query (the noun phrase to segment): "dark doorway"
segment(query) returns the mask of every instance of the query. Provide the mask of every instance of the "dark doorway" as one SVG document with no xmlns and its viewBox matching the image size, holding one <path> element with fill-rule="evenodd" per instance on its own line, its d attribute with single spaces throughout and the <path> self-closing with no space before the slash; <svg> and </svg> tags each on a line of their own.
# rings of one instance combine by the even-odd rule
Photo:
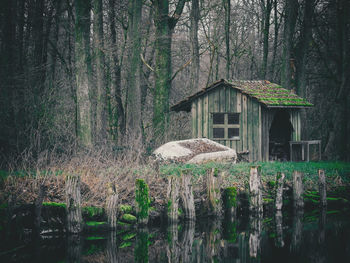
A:
<svg viewBox="0 0 350 263">
<path fill-rule="evenodd" d="M 286 161 L 290 159 L 289 148 L 289 141 L 291 140 L 291 136 L 293 128 L 290 119 L 290 114 L 285 110 L 278 110 L 275 114 L 274 118 L 271 125 L 269 132 L 269 160 L 275 160 Z"/>
</svg>

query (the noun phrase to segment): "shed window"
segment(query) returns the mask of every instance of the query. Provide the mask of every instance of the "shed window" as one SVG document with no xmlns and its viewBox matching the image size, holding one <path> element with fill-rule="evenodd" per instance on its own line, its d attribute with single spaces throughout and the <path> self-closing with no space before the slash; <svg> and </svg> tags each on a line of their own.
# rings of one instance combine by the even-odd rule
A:
<svg viewBox="0 0 350 263">
<path fill-rule="evenodd" d="M 239 139 L 240 131 L 240 113 L 212 113 L 212 117 L 213 123 L 212 127 L 213 131 L 213 138 L 216 139 L 233 140 L 237 140 Z"/>
</svg>

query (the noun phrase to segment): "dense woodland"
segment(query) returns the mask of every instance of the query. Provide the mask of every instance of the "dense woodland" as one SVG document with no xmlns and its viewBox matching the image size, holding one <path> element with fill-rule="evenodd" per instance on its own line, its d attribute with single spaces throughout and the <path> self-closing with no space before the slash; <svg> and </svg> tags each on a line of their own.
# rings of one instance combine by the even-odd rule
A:
<svg viewBox="0 0 350 263">
<path fill-rule="evenodd" d="M 30 162 L 75 156 L 81 153 L 98 152 L 119 156 L 128 152 L 138 156 L 146 154 L 165 141 L 190 137 L 189 114 L 169 112 L 169 106 L 218 79 L 265 79 L 280 84 L 312 102 L 316 106 L 303 111 L 303 139 L 322 139 L 323 159 L 350 160 L 350 1 L 343 0 L 142 0 L 0 0 L 0 154 L 1 166 L 5 167 L 25 160 Z"/>
</svg>

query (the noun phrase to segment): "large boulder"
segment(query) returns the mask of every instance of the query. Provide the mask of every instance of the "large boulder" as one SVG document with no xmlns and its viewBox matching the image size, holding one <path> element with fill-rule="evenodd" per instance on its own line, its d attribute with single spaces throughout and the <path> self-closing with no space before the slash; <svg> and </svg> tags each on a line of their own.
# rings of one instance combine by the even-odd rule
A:
<svg viewBox="0 0 350 263">
<path fill-rule="evenodd" d="M 153 153 L 158 161 L 168 161 L 186 163 L 193 163 L 198 164 L 205 163 L 213 161 L 218 162 L 231 162 L 235 163 L 237 158 L 236 151 L 230 148 L 205 138 L 200 138 L 198 139 L 193 139 L 176 141 L 172 141 L 165 144 L 156 149 Z"/>
</svg>

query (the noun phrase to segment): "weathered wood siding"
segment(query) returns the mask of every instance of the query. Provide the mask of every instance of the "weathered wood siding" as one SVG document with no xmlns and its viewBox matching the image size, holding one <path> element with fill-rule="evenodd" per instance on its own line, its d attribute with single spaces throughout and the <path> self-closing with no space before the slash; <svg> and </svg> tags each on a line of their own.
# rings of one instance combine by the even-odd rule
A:
<svg viewBox="0 0 350 263">
<path fill-rule="evenodd" d="M 203 95 L 194 100 L 192 104 L 192 132 L 194 138 L 209 138 L 234 149 L 238 152 L 249 150 L 249 160 L 254 161 L 263 160 L 263 155 L 262 148 L 261 146 L 265 136 L 261 120 L 264 114 L 264 111 L 260 104 L 254 99 L 250 98 L 233 88 L 225 86 L 222 86 Z M 212 113 L 240 113 L 240 139 L 220 140 L 213 139 L 212 128 Z"/>
<path fill-rule="evenodd" d="M 290 111 L 289 109 L 290 116 L 290 120 L 293 127 L 292 136 L 292 140 L 295 141 L 300 141 L 301 139 L 301 127 L 300 110 L 298 109 L 291 109 Z"/>
</svg>

